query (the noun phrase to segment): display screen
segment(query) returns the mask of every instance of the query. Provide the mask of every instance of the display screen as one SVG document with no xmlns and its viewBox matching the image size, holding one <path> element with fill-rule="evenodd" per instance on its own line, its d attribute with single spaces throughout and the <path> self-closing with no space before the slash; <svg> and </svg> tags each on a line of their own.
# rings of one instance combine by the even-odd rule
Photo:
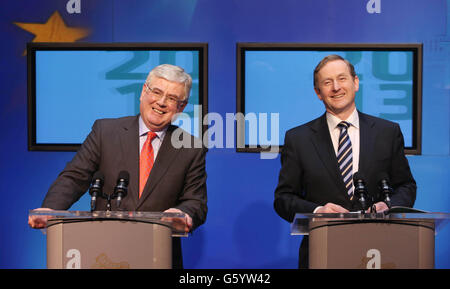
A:
<svg viewBox="0 0 450 289">
<path fill-rule="evenodd" d="M 206 113 L 206 80 L 205 73 L 207 48 L 207 44 L 90 44 L 78 45 L 62 44 L 31 44 L 28 46 L 29 74 L 29 148 L 33 150 L 76 150 L 89 133 L 95 120 L 102 118 L 114 118 L 139 114 L 139 100 L 143 85 L 150 70 L 160 64 L 167 63 L 180 66 L 192 76 L 193 82 L 188 104 L 183 113 L 174 123 L 182 126 L 185 130 L 198 137 L 202 131 L 198 115 Z"/>
<path fill-rule="evenodd" d="M 313 83 L 313 72 L 318 63 L 327 55 L 336 54 L 350 61 L 354 66 L 360 81 L 359 90 L 356 95 L 356 106 L 359 111 L 396 122 L 400 125 L 405 141 L 405 148 L 408 153 L 416 154 L 420 153 L 421 58 L 421 45 L 366 45 L 341 45 L 325 44 L 317 45 L 285 44 L 238 44 L 238 111 L 245 115 L 252 114 L 256 115 L 267 114 L 267 131 L 262 138 L 260 128 L 256 129 L 246 116 L 245 129 L 245 147 L 239 151 L 254 151 L 266 146 L 283 146 L 285 131 L 319 117 L 325 112 L 324 106 L 315 93 Z M 264 125 L 259 118 L 258 126 Z M 278 130 L 272 126 L 279 124 Z"/>
</svg>

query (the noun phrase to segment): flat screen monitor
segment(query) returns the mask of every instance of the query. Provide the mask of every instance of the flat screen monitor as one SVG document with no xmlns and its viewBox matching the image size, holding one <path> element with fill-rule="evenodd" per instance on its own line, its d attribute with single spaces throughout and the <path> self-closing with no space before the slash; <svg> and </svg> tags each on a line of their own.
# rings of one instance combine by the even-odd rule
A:
<svg viewBox="0 0 450 289">
<path fill-rule="evenodd" d="M 200 137 L 204 130 L 199 115 L 207 115 L 207 43 L 101 43 L 97 44 L 79 43 L 29 43 L 27 47 L 28 75 L 28 150 L 55 150 L 72 151 L 77 150 L 90 131 L 95 120 L 102 118 L 114 118 L 139 114 L 139 100 L 143 85 L 150 70 L 160 64 L 166 63 L 180 66 L 192 76 L 193 82 L 188 104 L 183 113 L 174 123 L 180 126 L 195 136 Z"/>
<path fill-rule="evenodd" d="M 289 43 L 237 43 L 237 112 L 245 115 L 245 124 L 238 134 L 237 152 L 260 152 L 265 150 L 276 151 L 274 147 L 282 149 L 285 131 L 319 117 L 325 112 L 324 106 L 315 93 L 313 86 L 313 72 L 317 64 L 327 55 L 336 54 L 350 61 L 354 66 L 360 81 L 360 88 L 356 95 L 356 106 L 359 111 L 396 122 L 400 125 L 405 141 L 405 153 L 410 154 L 421 154 L 421 110 L 422 78 L 422 44 L 311 44 Z"/>
</svg>

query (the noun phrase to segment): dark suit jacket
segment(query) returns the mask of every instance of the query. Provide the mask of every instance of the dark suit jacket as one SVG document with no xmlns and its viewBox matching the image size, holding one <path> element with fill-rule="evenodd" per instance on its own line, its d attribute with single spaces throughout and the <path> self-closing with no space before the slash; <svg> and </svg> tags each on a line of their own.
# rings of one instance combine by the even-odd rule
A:
<svg viewBox="0 0 450 289">
<path fill-rule="evenodd" d="M 352 211 L 361 209 L 355 197 L 352 202 L 347 194 L 339 171 L 335 152 L 332 143 L 325 114 L 310 122 L 287 131 L 281 157 L 282 166 L 280 171 L 278 185 L 275 191 L 274 207 L 277 213 L 288 222 L 292 222 L 296 213 L 312 213 L 317 206 L 332 202 Z M 404 141 L 399 125 L 395 123 L 358 112 L 360 125 L 360 148 L 359 171 L 364 175 L 369 194 L 374 195 L 378 193 L 378 175 L 382 172 L 387 173 L 394 191 L 391 200 L 392 206 L 405 206 L 412 207 L 415 201 L 416 193 L 416 183 L 410 171 L 409 165 L 404 153 Z"/>
<path fill-rule="evenodd" d="M 42 207 L 64 210 L 68 209 L 74 203 L 88 190 L 94 173 L 99 170 L 104 174 L 105 182 L 103 189 L 105 193 L 112 193 L 116 184 L 119 171 L 126 170 L 130 175 L 128 194 L 122 201 L 121 209 L 129 211 L 163 211 L 171 207 L 180 209 L 192 217 L 194 229 L 206 221 L 207 205 L 205 161 L 206 148 L 175 148 L 171 142 L 172 134 L 177 127 L 171 125 L 167 130 L 148 180 L 140 199 L 138 198 L 139 180 L 139 116 L 114 119 L 97 120 L 94 124 L 90 133 L 73 159 L 67 165 L 50 188 L 43 202 Z M 174 257 L 174 262 L 181 262 L 181 243 L 175 237 L 174 242 L 174 255 L 179 254 L 178 260 Z M 103 211 L 106 207 L 106 199 L 97 199 L 97 209 Z M 180 139 L 188 135 L 193 146 L 194 142 L 193 137 L 186 133 L 180 135 Z M 112 210 L 117 210 L 115 202 L 112 202 Z"/>
</svg>

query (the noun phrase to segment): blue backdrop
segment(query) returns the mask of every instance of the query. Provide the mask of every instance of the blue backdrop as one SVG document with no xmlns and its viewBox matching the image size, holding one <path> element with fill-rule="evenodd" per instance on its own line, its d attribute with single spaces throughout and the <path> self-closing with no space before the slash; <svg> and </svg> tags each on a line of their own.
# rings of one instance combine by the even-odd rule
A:
<svg viewBox="0 0 450 289">
<path fill-rule="evenodd" d="M 49 186 L 74 154 L 65 152 L 27 152 L 27 118 L 26 59 L 24 52 L 28 41 L 137 42 L 209 42 L 209 110 L 225 117 L 225 113 L 236 113 L 236 42 L 292 42 L 379 43 L 420 42 L 424 44 L 423 63 L 423 155 L 408 157 L 418 188 L 416 207 L 433 212 L 450 212 L 450 155 L 450 0 L 425 0 L 303 0 L 190 0 L 132 0 L 79 0 L 80 6 L 66 7 L 68 1 L 56 0 L 38 1 L 30 0 L 2 1 L 0 12 L 0 25 L 2 41 L 0 57 L 1 88 L 0 101 L 0 127 L 2 133 L 0 155 L 0 173 L 3 183 L 0 206 L 1 235 L 0 240 L 0 268 L 46 268 L 46 238 L 40 231 L 30 229 L 27 224 L 28 209 L 38 208 Z M 238 153 L 233 149 L 210 149 L 207 158 L 209 212 L 207 222 L 189 238 L 182 241 L 186 268 L 296 268 L 300 237 L 289 236 L 289 224 L 277 216 L 272 205 L 280 164 L 280 159 L 261 160 L 259 154 Z M 446 227 L 436 237 L 436 268 L 450 268 L 450 228 Z M 89 210 L 89 200 L 84 196 L 71 210 Z M 374 2 L 374 9 L 366 7 L 368 2 Z M 318 101 L 315 96 L 310 101 Z"/>
</svg>

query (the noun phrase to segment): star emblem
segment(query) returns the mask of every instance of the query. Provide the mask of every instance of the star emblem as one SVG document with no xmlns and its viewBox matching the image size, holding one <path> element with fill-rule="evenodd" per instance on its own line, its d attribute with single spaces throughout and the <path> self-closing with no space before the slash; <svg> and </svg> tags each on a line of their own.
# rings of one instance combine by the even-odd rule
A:
<svg viewBox="0 0 450 289">
<path fill-rule="evenodd" d="M 85 37 L 89 34 L 89 30 L 82 28 L 78 28 L 68 27 L 65 23 L 58 11 L 55 11 L 50 17 L 45 24 L 39 23 L 32 23 L 14 22 L 14 24 L 36 36 L 31 42 L 74 42 Z M 25 49 L 24 56 L 26 53 Z"/>
</svg>

